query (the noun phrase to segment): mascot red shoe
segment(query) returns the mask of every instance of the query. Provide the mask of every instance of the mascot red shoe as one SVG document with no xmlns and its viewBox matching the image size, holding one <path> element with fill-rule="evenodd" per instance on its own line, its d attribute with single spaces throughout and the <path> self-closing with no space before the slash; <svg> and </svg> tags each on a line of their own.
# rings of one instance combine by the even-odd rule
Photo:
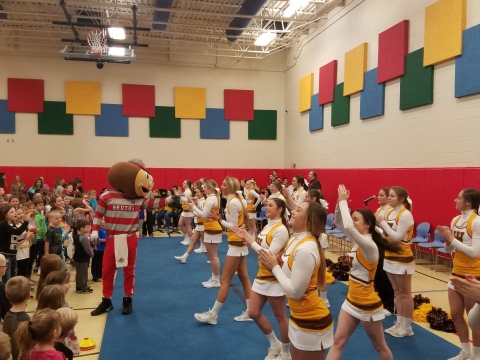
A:
<svg viewBox="0 0 480 360">
<path fill-rule="evenodd" d="M 114 276 L 118 267 L 123 267 L 124 281 L 124 293 L 122 314 L 126 315 L 132 313 L 132 296 L 134 292 L 134 273 L 138 243 L 138 239 L 136 234 L 139 229 L 138 215 L 140 210 L 147 208 L 152 209 L 164 206 L 165 198 L 147 198 L 153 188 L 153 177 L 146 169 L 143 162 L 137 158 L 126 162 L 120 162 L 112 166 L 108 173 L 108 181 L 114 190 L 108 190 L 100 194 L 92 227 L 92 240 L 98 238 L 98 231 L 102 225 L 102 218 L 105 222 L 104 226 L 108 236 L 104 253 L 102 273 L 103 279 L 103 296 L 102 301 L 95 310 L 91 311 L 91 316 L 97 316 L 113 309 L 111 298 L 113 292 Z M 168 198 L 166 203 L 171 203 L 172 199 Z"/>
</svg>

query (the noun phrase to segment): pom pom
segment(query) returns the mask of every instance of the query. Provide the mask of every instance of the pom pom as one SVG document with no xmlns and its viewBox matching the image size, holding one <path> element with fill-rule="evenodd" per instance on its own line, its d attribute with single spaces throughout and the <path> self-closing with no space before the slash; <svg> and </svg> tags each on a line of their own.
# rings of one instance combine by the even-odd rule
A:
<svg viewBox="0 0 480 360">
<path fill-rule="evenodd" d="M 335 281 L 335 279 L 330 271 L 327 270 L 326 273 L 326 277 L 325 277 L 327 285 L 328 284 L 333 284 Z"/>
<path fill-rule="evenodd" d="M 424 303 L 420 305 L 419 304 L 418 308 L 413 311 L 413 313 L 412 320 L 418 322 L 428 322 L 427 317 L 428 313 L 432 310 L 432 305 L 428 303 Z"/>
<path fill-rule="evenodd" d="M 426 303 L 430 303 L 430 299 L 422 296 L 421 294 L 418 294 L 413 297 L 414 305 L 414 309 L 418 309 L 420 305 Z"/>
<path fill-rule="evenodd" d="M 334 278 L 341 281 L 348 281 L 349 277 L 349 272 L 351 268 L 350 264 L 350 260 L 351 259 L 346 256 L 342 256 L 338 258 L 338 262 L 337 263 L 333 263 L 329 266 L 329 270 L 331 271 Z"/>
</svg>

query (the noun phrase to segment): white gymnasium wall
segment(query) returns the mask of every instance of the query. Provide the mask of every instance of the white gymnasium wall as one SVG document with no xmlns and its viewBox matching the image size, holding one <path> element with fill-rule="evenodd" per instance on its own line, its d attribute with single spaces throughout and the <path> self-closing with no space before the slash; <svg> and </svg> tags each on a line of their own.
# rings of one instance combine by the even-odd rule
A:
<svg viewBox="0 0 480 360">
<path fill-rule="evenodd" d="M 434 104 L 406 111 L 399 111 L 400 79 L 386 83 L 385 115 L 365 121 L 360 120 L 360 94 L 351 95 L 350 124 L 334 128 L 330 126 L 331 116 L 331 105 L 325 106 L 323 130 L 310 133 L 308 127 L 308 114 L 299 114 L 298 109 L 299 78 L 314 72 L 314 93 L 318 93 L 319 67 L 333 60 L 338 60 L 337 84 L 344 81 L 344 54 L 364 42 L 368 43 L 368 71 L 377 67 L 378 34 L 403 20 L 410 19 L 409 52 L 422 48 L 424 43 L 425 8 L 437 0 L 346 0 L 346 7 L 333 9 L 325 22 L 304 38 L 298 46 L 291 49 L 287 61 L 285 106 L 287 113 L 285 117 L 285 169 L 295 165 L 300 168 L 367 168 L 480 166 L 479 146 L 480 130 L 480 95 L 459 99 L 454 99 L 454 83 L 455 61 L 450 61 L 434 67 Z M 467 28 L 480 23 L 480 0 L 467 0 Z"/>
<path fill-rule="evenodd" d="M 136 157 L 142 158 L 149 167 L 208 168 L 266 168 L 283 166 L 284 122 L 284 82 L 285 56 L 273 56 L 262 62 L 225 59 L 216 64 L 208 64 L 204 66 L 179 66 L 156 64 L 138 61 L 129 65 L 107 64 L 103 70 L 98 70 L 93 62 L 66 61 L 58 57 L 55 50 L 52 57 L 0 55 L 0 99 L 7 99 L 7 78 L 45 79 L 45 101 L 65 101 L 65 80 L 101 82 L 101 103 L 122 104 L 122 83 L 155 85 L 156 106 L 174 106 L 174 86 L 195 87 L 207 88 L 207 107 L 223 108 L 223 89 L 250 89 L 255 91 L 255 109 L 277 110 L 277 141 L 248 140 L 248 122 L 231 121 L 230 140 L 200 140 L 200 120 L 181 120 L 181 139 L 149 138 L 149 118 L 129 118 L 129 137 L 95 137 L 94 116 L 74 116 L 74 136 L 52 135 L 38 135 L 37 114 L 16 114 L 16 135 L 0 134 L 0 165 L 49 166 L 109 166 L 113 163 Z"/>
</svg>

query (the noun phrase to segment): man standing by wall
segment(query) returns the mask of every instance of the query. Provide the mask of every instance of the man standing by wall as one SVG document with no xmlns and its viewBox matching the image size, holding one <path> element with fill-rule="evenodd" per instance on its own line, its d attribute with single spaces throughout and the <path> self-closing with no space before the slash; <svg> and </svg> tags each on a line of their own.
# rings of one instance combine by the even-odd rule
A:
<svg viewBox="0 0 480 360">
<path fill-rule="evenodd" d="M 312 171 L 311 170 L 308 174 L 309 184 L 308 189 L 316 189 L 321 191 L 321 184 L 317 178 L 317 176 L 316 172 Z"/>
</svg>

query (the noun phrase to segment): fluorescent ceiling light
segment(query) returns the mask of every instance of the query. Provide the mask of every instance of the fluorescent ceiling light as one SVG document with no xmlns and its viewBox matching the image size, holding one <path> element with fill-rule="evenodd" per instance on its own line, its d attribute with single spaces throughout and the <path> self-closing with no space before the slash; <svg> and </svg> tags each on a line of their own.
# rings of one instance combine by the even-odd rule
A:
<svg viewBox="0 0 480 360">
<path fill-rule="evenodd" d="M 125 48 L 121 47 L 109 47 L 108 50 L 108 55 L 115 56 L 125 56 Z"/>
<path fill-rule="evenodd" d="M 109 27 L 108 30 L 109 37 L 116 40 L 121 40 L 125 39 L 125 31 L 123 28 L 119 27 Z"/>
<path fill-rule="evenodd" d="M 296 11 L 305 6 L 309 3 L 309 0 L 290 0 L 287 8 L 283 13 L 283 17 L 290 17 L 294 15 Z"/>
<path fill-rule="evenodd" d="M 276 33 L 272 32 L 264 32 L 255 40 L 254 44 L 257 46 L 266 46 L 276 38 Z"/>
</svg>

